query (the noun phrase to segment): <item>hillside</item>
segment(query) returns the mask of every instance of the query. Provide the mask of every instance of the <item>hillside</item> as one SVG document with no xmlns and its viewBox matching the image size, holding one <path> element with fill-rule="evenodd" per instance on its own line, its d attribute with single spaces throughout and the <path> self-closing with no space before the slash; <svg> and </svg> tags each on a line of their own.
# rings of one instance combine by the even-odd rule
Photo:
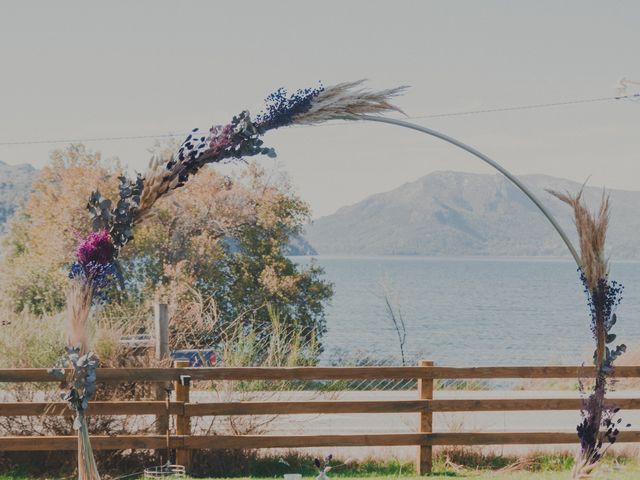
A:
<svg viewBox="0 0 640 480">
<path fill-rule="evenodd" d="M 327 254 L 354 255 L 418 255 L 441 256 L 472 255 L 507 256 L 566 256 L 566 248 L 548 222 L 530 201 L 514 186 L 500 175 L 453 172 L 435 172 L 390 191 L 372 195 L 353 205 L 344 207 L 333 214 L 316 220 L 308 226 L 304 236 L 293 239 L 287 253 L 292 255 Z M 640 191 L 611 190 L 612 217 L 608 242 L 609 252 L 615 259 L 640 259 Z M 32 182 L 37 170 L 29 164 L 9 165 L 0 161 L 0 234 L 6 230 L 5 223 L 28 196 Z M 526 175 L 521 178 L 545 203 L 575 241 L 575 233 L 569 208 L 545 192 L 545 188 L 576 192 L 582 185 L 574 181 L 542 175 Z M 585 194 L 586 201 L 595 208 L 602 194 L 602 187 L 586 187 Z"/>
<path fill-rule="evenodd" d="M 8 165 L 0 160 L 0 234 L 5 231 L 5 223 L 15 212 L 18 206 L 25 201 L 30 192 L 32 182 L 36 173 L 36 169 L 32 166 L 28 164 L 14 165 Z"/>
<path fill-rule="evenodd" d="M 563 256 L 567 255 L 566 247 L 548 222 L 524 194 L 501 175 L 475 174 L 448 171 L 433 173 L 390 191 L 373 195 L 353 205 L 344 207 L 333 214 L 319 219 L 307 227 L 305 238 L 321 254 L 368 255 L 417 255 Z M 617 259 L 640 259 L 640 192 L 634 191 L 611 190 L 612 216 L 608 243 L 610 253 Z M 582 185 L 570 180 L 541 175 L 526 175 L 521 178 L 549 208 L 572 238 L 576 239 L 570 208 L 545 192 L 545 188 L 577 192 Z M 602 187 L 587 187 L 584 192 L 587 203 L 595 208 L 602 196 Z"/>
</svg>

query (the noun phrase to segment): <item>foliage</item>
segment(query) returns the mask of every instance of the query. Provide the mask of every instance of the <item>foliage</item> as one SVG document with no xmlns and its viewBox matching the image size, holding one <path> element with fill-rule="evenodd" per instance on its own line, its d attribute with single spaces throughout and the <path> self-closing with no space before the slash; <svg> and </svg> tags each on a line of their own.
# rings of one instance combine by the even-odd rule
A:
<svg viewBox="0 0 640 480">
<path fill-rule="evenodd" d="M 65 340 L 64 335 L 64 327 L 65 319 L 63 314 L 37 315 L 26 312 L 17 313 L 6 310 L 0 310 L 4 321 L 0 328 L 0 368 L 49 368 L 55 364 L 64 351 Z"/>
<path fill-rule="evenodd" d="M 331 295 L 331 286 L 321 278 L 322 270 L 316 266 L 301 269 L 281 253 L 290 237 L 299 232 L 309 215 L 308 206 L 294 194 L 285 176 L 281 174 L 271 175 L 252 163 L 230 179 L 206 167 L 185 186 L 157 202 L 152 215 L 136 228 L 136 238 L 122 250 L 120 259 L 126 284 L 127 296 L 115 296 L 118 302 L 102 307 L 106 311 L 123 307 L 137 309 L 156 299 L 166 300 L 172 305 L 174 317 L 187 314 L 193 306 L 193 297 L 207 298 L 214 312 L 207 320 L 209 331 L 222 330 L 243 317 L 245 328 L 254 330 L 258 337 L 268 334 L 269 317 L 268 304 L 277 310 L 284 323 L 299 326 L 307 339 L 320 337 L 324 331 L 324 305 Z M 77 266 L 78 272 L 92 272 L 93 258 L 107 248 L 100 230 L 88 236 L 93 226 L 85 208 L 84 199 L 90 197 L 92 191 L 121 192 L 134 203 L 138 201 L 136 187 L 123 183 L 117 162 L 102 160 L 100 155 L 77 145 L 52 154 L 51 164 L 43 169 L 34 184 L 34 192 L 24 208 L 11 223 L 6 239 L 7 255 L 2 260 L 1 294 L 7 308 L 39 314 L 59 312 L 65 305 L 64 292 L 68 282 L 66 270 L 74 258 L 87 260 Z M 89 206 L 97 217 L 118 218 L 108 201 L 93 196 Z M 78 236 L 86 239 L 76 250 Z M 126 230 L 119 241 L 129 238 Z M 203 342 L 210 343 L 213 338 L 202 338 Z"/>
<path fill-rule="evenodd" d="M 65 288 L 67 281 L 67 266 L 71 264 L 78 237 L 85 236 L 90 230 L 86 209 L 86 200 L 92 191 L 98 189 L 107 193 L 114 192 L 117 187 L 113 173 L 121 169 L 117 161 L 103 159 L 100 153 L 92 152 L 82 145 L 72 145 L 63 150 L 57 150 L 52 153 L 49 164 L 40 171 L 33 184 L 33 192 L 25 205 L 9 223 L 7 235 L 3 239 L 5 253 L 0 268 L 0 300 L 15 311 L 27 311 L 39 314 L 60 311 L 65 305 Z"/>
<path fill-rule="evenodd" d="M 122 175 L 118 177 L 119 183 L 119 199 L 117 204 L 113 207 L 110 199 L 104 197 L 97 191 L 93 191 L 90 196 L 87 208 L 91 217 L 91 224 L 93 231 L 109 230 L 109 234 L 115 245 L 119 248 L 123 246 L 133 238 L 132 226 L 135 210 L 139 207 L 143 184 L 142 176 L 138 175 L 133 181 Z"/>
<path fill-rule="evenodd" d="M 324 305 L 332 293 L 331 286 L 321 279 L 322 270 L 314 265 L 302 270 L 282 253 L 290 237 L 299 232 L 308 215 L 308 206 L 293 194 L 285 178 L 269 178 L 264 170 L 253 164 L 232 180 L 211 170 L 202 171 L 168 199 L 161 200 L 155 205 L 156 214 L 137 227 L 136 240 L 122 253 L 121 262 L 129 294 L 139 300 L 155 293 L 174 308 L 172 317 L 187 316 L 195 298 L 206 298 L 210 307 L 209 332 L 224 331 L 239 318 L 244 319 L 243 327 L 252 330 L 260 337 L 269 331 L 271 319 L 266 305 L 271 305 L 286 324 L 299 325 L 307 338 L 324 334 Z M 218 340 L 206 335 L 200 337 L 200 343 L 210 344 Z"/>
</svg>

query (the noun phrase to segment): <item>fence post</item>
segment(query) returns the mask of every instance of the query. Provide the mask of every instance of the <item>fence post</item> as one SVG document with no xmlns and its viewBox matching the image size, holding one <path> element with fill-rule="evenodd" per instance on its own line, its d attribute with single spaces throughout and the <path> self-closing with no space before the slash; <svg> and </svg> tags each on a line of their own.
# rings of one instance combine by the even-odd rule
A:
<svg viewBox="0 0 640 480">
<path fill-rule="evenodd" d="M 175 382 L 176 402 L 182 402 L 183 406 L 182 414 L 177 414 L 175 419 L 176 431 L 176 435 L 181 436 L 191 436 L 191 428 L 190 417 L 185 414 L 184 405 L 188 404 L 190 400 L 190 377 L 182 374 L 179 379 Z M 190 470 L 191 458 L 191 450 L 187 448 L 178 448 L 176 451 L 176 464 L 184 466 L 187 472 Z M 190 366 L 190 361 L 180 360 L 174 362 L 174 368 L 186 368 Z"/>
<path fill-rule="evenodd" d="M 433 449 L 431 445 L 420 444 L 418 449 L 415 468 L 418 475 L 431 474 L 432 470 L 433 454 Z M 418 395 L 420 400 L 433 400 L 434 381 L 432 378 L 418 378 Z M 432 433 L 433 427 L 433 415 L 431 409 L 427 411 L 421 411 L 419 415 L 419 425 L 418 429 L 419 433 Z M 420 360 L 418 366 L 423 367 L 433 366 L 433 361 Z"/>
<path fill-rule="evenodd" d="M 154 311 L 155 347 L 155 360 L 160 361 L 164 360 L 169 357 L 168 330 L 169 317 L 167 304 L 154 304 Z M 166 435 L 169 428 L 169 418 L 167 414 L 156 415 L 156 432 L 160 435 Z M 167 390 L 169 384 L 160 382 L 155 384 L 155 400 L 161 401 L 165 401 L 168 394 Z"/>
</svg>

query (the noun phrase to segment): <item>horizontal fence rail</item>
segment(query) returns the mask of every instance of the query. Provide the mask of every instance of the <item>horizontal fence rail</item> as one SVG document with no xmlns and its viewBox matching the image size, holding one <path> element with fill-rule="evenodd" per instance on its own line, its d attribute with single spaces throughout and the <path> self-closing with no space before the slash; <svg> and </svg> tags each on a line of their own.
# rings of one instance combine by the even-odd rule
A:
<svg viewBox="0 0 640 480">
<path fill-rule="evenodd" d="M 130 368 L 97 370 L 97 382 L 174 382 L 178 396 L 172 401 L 92 401 L 87 412 L 89 416 L 112 415 L 150 415 L 159 418 L 175 415 L 176 431 L 160 435 L 145 435 L 91 436 L 94 450 L 155 449 L 175 449 L 180 460 L 188 466 L 191 449 L 237 449 L 366 446 L 418 446 L 417 471 L 425 474 L 431 471 L 433 446 L 476 445 L 557 444 L 578 444 L 576 431 L 533 432 L 433 432 L 433 412 L 468 412 L 578 410 L 583 406 L 580 398 L 517 398 L 433 399 L 434 379 L 535 379 L 590 378 L 594 376 L 594 368 L 567 366 L 498 367 L 445 367 L 433 366 L 424 361 L 416 367 L 296 367 L 186 368 L 180 364 L 175 368 Z M 289 380 L 299 381 L 317 380 L 417 379 L 416 400 L 332 401 L 227 401 L 196 403 L 189 401 L 189 383 L 185 378 L 192 380 L 216 381 Z M 217 416 L 324 414 L 357 414 L 416 413 L 419 417 L 419 430 L 415 433 L 316 435 L 191 435 L 190 417 Z M 0 438 L 0 451 L 48 451 L 77 449 L 77 436 L 6 436 Z M 73 416 L 65 402 L 0 402 L 0 417 L 39 416 Z M 0 382 L 59 382 L 65 377 L 45 369 L 0 369 Z M 640 410 L 640 398 L 607 399 L 607 405 L 627 410 Z M 640 366 L 616 367 L 615 376 L 619 378 L 640 378 Z M 640 431 L 622 431 L 617 438 L 617 442 L 640 442 Z"/>
<path fill-rule="evenodd" d="M 424 433 L 317 435 L 278 436 L 270 435 L 247 435 L 179 436 L 145 435 L 91 436 L 91 443 L 94 450 L 159 449 L 167 448 L 167 439 L 170 448 L 213 449 L 303 448 L 307 447 L 372 446 L 411 446 L 415 445 L 448 446 L 574 444 L 578 443 L 575 431 L 562 432 L 448 432 Z M 41 436 L 39 437 L 0 437 L 0 451 L 77 451 L 77 436 Z M 618 435 L 617 442 L 636 443 L 640 442 L 640 431 L 625 431 Z"/>
<path fill-rule="evenodd" d="M 248 381 L 255 380 L 355 380 L 402 379 L 542 379 L 591 378 L 595 376 L 594 368 L 585 367 L 555 366 L 513 367 L 396 367 L 383 366 L 379 367 L 240 367 L 176 368 L 121 368 L 115 369 L 105 368 L 97 369 L 97 380 L 103 382 L 123 382 L 134 381 L 157 382 L 177 381 L 183 375 L 189 376 L 194 380 L 222 381 L 227 380 Z M 0 382 L 53 382 L 60 381 L 59 377 L 47 369 L 24 368 L 26 369 L 0 369 Z M 622 366 L 615 369 L 615 378 L 640 378 L 640 366 Z"/>
<path fill-rule="evenodd" d="M 90 416 L 109 415 L 158 415 L 162 414 L 183 415 L 192 417 L 209 416 L 276 415 L 319 414 L 388 413 L 453 412 L 535 411 L 539 410 L 572 411 L 579 410 L 582 406 L 582 400 L 577 398 L 511 399 L 484 398 L 475 400 L 458 399 L 436 400 L 343 401 L 338 401 L 226 402 L 200 403 L 167 402 L 155 401 L 90 401 L 90 407 L 86 414 Z M 0 417 L 18 416 L 73 416 L 74 412 L 63 402 L 8 402 L 0 404 Z M 629 410 L 640 409 L 640 399 L 630 398 L 612 399 L 605 403 L 605 407 L 618 408 Z"/>
</svg>

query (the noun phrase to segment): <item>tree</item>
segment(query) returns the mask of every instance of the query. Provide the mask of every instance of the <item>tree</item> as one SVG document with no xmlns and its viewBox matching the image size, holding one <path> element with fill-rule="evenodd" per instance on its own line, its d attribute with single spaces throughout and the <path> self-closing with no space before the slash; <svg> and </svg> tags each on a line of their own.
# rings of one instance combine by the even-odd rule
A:
<svg viewBox="0 0 640 480">
<path fill-rule="evenodd" d="M 281 320 L 287 325 L 296 325 L 308 339 L 321 336 L 325 332 L 324 306 L 332 294 L 332 286 L 322 279 L 323 270 L 315 265 L 302 269 L 282 254 L 292 236 L 299 234 L 309 215 L 308 206 L 293 193 L 284 175 L 270 176 L 255 164 L 251 164 L 235 178 L 224 177 L 211 168 L 201 172 L 184 187 L 156 206 L 156 214 L 138 229 L 134 241 L 124 249 L 121 257 L 126 278 L 130 279 L 127 290 L 137 298 L 147 297 L 152 293 L 174 306 L 174 317 L 186 318 L 191 314 L 195 302 L 209 306 L 212 325 L 202 325 L 188 343 L 210 344 L 219 340 L 219 334 L 239 322 L 259 335 L 269 335 L 271 322 L 268 307 L 277 310 Z"/>
<path fill-rule="evenodd" d="M 89 232 L 89 225 L 85 206 L 89 193 L 96 189 L 107 192 L 115 192 L 117 181 L 113 174 L 121 169 L 116 159 L 104 160 L 100 153 L 92 152 L 79 144 L 52 153 L 49 164 L 40 171 L 33 184 L 33 191 L 24 207 L 9 222 L 7 235 L 3 239 L 5 250 L 0 270 L 0 301 L 8 305 L 12 310 L 19 311 L 25 310 L 40 314 L 58 311 L 64 307 L 67 278 L 66 266 L 71 262 L 77 239 Z"/>
<path fill-rule="evenodd" d="M 325 331 L 324 306 L 332 294 L 331 284 L 322 279 L 322 270 L 314 265 L 303 269 L 282 254 L 291 236 L 299 233 L 309 217 L 309 206 L 295 195 L 284 174 L 270 174 L 255 164 L 250 164 L 230 179 L 209 168 L 204 169 L 184 187 L 156 204 L 152 216 L 135 230 L 135 239 L 122 250 L 120 260 L 126 282 L 126 293 L 111 296 L 121 305 L 136 307 L 154 300 L 169 301 L 177 323 L 196 316 L 200 326 L 189 342 L 215 342 L 220 333 L 230 326 L 248 328 L 260 335 L 269 335 L 270 318 L 267 307 L 277 310 L 282 322 L 300 329 L 307 338 L 319 338 Z M 58 311 L 64 307 L 67 272 L 78 238 L 90 231 L 86 203 L 91 191 L 98 189 L 108 197 L 114 197 L 120 166 L 116 161 L 104 161 L 98 153 L 90 152 L 80 144 L 52 153 L 52 162 L 40 174 L 34 184 L 34 191 L 24 208 L 10 224 L 6 239 L 7 253 L 2 262 L 2 294 L 12 309 L 44 313 Z M 207 320 L 203 321 L 202 304 L 208 309 Z M 186 326 L 175 323 L 172 328 L 185 330 Z"/>
</svg>

